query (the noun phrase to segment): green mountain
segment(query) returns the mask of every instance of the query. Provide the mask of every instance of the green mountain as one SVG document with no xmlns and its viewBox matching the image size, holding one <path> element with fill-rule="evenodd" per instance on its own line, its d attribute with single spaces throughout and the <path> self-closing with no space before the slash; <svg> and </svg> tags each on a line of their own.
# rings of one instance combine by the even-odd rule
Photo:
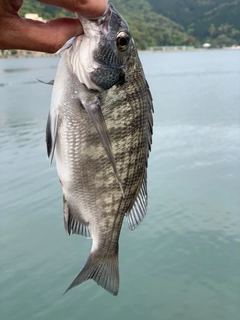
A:
<svg viewBox="0 0 240 320">
<path fill-rule="evenodd" d="M 179 24 L 175 22 L 161 14 L 154 12 L 150 3 L 146 0 L 112 0 L 112 2 L 120 13 L 121 13 L 128 22 L 129 26 L 134 38 L 138 48 L 144 49 L 148 46 L 165 45 L 198 45 L 197 41 L 194 37 L 190 36 L 185 32 L 183 27 Z"/>
<path fill-rule="evenodd" d="M 240 43 L 240 0 L 231 0 L 229 1 L 219 0 L 125 0 L 113 0 L 111 1 L 128 22 L 136 44 L 139 49 L 144 49 L 149 46 L 172 45 L 192 45 L 197 46 L 206 41 L 210 42 L 215 46 L 231 45 Z M 37 13 L 45 19 L 67 16 L 73 16 L 72 13 L 60 8 L 43 4 L 33 0 L 25 0 L 19 14 L 23 16 L 26 13 Z"/>
<path fill-rule="evenodd" d="M 185 31 L 196 38 L 201 42 L 209 41 L 215 46 L 222 46 L 227 45 L 240 44 L 240 0 L 228 0 L 230 1 L 221 0 L 149 0 L 150 5 L 151 4 L 154 11 L 163 15 L 183 26 Z"/>
</svg>

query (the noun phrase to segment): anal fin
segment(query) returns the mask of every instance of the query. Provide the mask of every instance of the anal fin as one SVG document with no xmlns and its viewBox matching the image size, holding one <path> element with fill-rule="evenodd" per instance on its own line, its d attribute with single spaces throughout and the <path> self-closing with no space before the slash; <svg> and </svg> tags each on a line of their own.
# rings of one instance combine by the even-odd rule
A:
<svg viewBox="0 0 240 320">
<path fill-rule="evenodd" d="M 76 219 L 71 213 L 71 211 L 67 202 L 65 196 L 63 196 L 63 207 L 64 213 L 63 211 L 64 219 L 64 225 L 67 235 L 74 234 L 78 234 L 83 236 L 87 238 L 91 238 L 91 232 L 89 226 L 82 220 L 80 218 Z"/>
</svg>

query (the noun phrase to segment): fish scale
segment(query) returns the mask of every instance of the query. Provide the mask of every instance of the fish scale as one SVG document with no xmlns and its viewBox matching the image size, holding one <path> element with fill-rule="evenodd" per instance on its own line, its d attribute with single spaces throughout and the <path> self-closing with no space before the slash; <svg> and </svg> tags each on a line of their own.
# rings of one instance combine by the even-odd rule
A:
<svg viewBox="0 0 240 320">
<path fill-rule="evenodd" d="M 105 15 L 98 19 L 91 20 L 78 15 L 84 30 L 84 34 L 75 38 L 63 48 L 53 88 L 52 99 L 46 132 L 48 155 L 52 158 L 55 152 L 57 168 L 63 191 L 64 206 L 64 224 L 67 234 L 75 233 L 87 237 L 92 236 L 92 247 L 88 260 L 67 291 L 90 278 L 114 295 L 118 295 L 119 285 L 118 256 L 118 243 L 123 220 L 126 215 L 129 227 L 132 231 L 141 222 L 146 214 L 147 206 L 147 163 L 151 141 L 153 120 L 152 115 L 153 109 L 151 96 L 137 52 L 126 22 L 109 2 Z M 124 37 L 124 41 L 119 41 L 119 36 Z"/>
</svg>

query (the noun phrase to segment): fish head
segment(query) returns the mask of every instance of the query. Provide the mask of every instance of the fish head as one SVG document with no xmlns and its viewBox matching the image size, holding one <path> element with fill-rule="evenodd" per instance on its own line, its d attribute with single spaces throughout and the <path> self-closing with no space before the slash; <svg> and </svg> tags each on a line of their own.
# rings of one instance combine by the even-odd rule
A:
<svg viewBox="0 0 240 320">
<path fill-rule="evenodd" d="M 133 40 L 131 36 L 127 22 L 124 19 L 110 3 L 108 5 L 106 12 L 100 17 L 96 19 L 92 19 L 84 17 L 77 13 L 77 15 L 83 27 L 84 33 L 82 36 L 76 38 L 75 53 L 78 57 L 77 60 L 73 53 L 73 58 L 75 65 L 75 71 L 81 83 L 84 83 L 89 89 L 104 90 L 111 88 L 114 84 L 123 84 L 125 81 L 125 76 L 126 68 L 131 52 L 133 44 Z"/>
</svg>

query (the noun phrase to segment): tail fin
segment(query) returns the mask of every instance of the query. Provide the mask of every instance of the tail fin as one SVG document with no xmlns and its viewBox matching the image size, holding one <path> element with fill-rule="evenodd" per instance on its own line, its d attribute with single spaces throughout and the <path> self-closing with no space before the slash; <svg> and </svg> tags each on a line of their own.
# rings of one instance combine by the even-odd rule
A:
<svg viewBox="0 0 240 320">
<path fill-rule="evenodd" d="M 77 276 L 72 283 L 64 293 L 64 294 L 71 289 L 89 279 L 93 279 L 97 284 L 101 286 L 110 293 L 116 296 L 118 294 L 119 286 L 119 280 L 118 259 L 118 255 L 117 253 L 110 255 L 103 256 L 99 257 L 95 252 L 91 252 L 91 253 L 85 265 Z"/>
</svg>

